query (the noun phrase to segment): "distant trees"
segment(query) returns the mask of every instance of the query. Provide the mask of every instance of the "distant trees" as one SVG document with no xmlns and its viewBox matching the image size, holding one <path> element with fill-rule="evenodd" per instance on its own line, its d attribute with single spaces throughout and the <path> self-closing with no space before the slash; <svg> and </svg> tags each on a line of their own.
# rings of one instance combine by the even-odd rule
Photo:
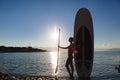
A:
<svg viewBox="0 0 120 80">
<path fill-rule="evenodd" d="M 36 48 L 32 48 L 31 46 L 25 47 L 7 47 L 3 45 L 1 46 L 0 47 L 0 52 L 46 52 L 46 50 L 44 50 Z"/>
<path fill-rule="evenodd" d="M 6 46 L 2 45 L 1 44 L 0 48 L 4 48 Z"/>
</svg>

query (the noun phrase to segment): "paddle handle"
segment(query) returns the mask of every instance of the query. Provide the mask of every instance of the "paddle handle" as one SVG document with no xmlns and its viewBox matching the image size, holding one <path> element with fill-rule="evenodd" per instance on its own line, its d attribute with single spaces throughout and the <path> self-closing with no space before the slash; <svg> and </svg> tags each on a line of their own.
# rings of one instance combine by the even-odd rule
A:
<svg viewBox="0 0 120 80">
<path fill-rule="evenodd" d="M 59 29 L 58 40 L 58 46 L 61 46 L 60 45 L 60 27 Z M 59 56 L 59 47 L 58 48 L 58 58 Z"/>
</svg>

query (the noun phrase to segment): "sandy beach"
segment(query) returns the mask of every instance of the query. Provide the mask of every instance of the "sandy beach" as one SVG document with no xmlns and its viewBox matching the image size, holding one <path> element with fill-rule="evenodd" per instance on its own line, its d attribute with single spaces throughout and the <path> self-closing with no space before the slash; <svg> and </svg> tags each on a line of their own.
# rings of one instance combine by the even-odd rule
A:
<svg viewBox="0 0 120 80">
<path fill-rule="evenodd" d="M 0 72 L 0 80 L 74 80 L 68 77 L 62 77 L 50 76 L 52 77 L 48 76 L 23 76 L 17 75 L 5 74 Z"/>
</svg>

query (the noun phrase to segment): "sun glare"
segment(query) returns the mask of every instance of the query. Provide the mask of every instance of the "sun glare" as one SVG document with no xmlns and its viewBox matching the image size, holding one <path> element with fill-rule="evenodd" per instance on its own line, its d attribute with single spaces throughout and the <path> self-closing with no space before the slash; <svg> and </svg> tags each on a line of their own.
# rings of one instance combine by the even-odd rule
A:
<svg viewBox="0 0 120 80">
<path fill-rule="evenodd" d="M 52 38 L 56 41 L 58 38 L 58 32 L 55 26 L 53 33 L 52 34 Z"/>
<path fill-rule="evenodd" d="M 51 57 L 51 61 L 53 70 L 53 74 L 54 74 L 57 64 L 57 52 L 55 51 L 51 52 L 50 53 Z"/>
</svg>

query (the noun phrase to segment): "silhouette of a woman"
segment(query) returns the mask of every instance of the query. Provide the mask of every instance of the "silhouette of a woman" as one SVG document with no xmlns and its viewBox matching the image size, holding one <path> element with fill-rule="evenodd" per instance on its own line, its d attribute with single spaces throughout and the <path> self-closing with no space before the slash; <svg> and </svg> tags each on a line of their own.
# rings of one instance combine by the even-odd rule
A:
<svg viewBox="0 0 120 80">
<path fill-rule="evenodd" d="M 68 72 L 71 78 L 72 77 L 73 77 L 74 70 L 73 63 L 72 58 L 73 60 L 73 53 L 74 49 L 73 38 L 71 36 L 69 39 L 70 45 L 68 47 L 64 47 L 58 46 L 60 48 L 64 49 L 68 49 L 68 56 L 65 67 L 66 67 Z M 70 67 L 69 68 L 69 66 L 70 66 Z"/>
</svg>

